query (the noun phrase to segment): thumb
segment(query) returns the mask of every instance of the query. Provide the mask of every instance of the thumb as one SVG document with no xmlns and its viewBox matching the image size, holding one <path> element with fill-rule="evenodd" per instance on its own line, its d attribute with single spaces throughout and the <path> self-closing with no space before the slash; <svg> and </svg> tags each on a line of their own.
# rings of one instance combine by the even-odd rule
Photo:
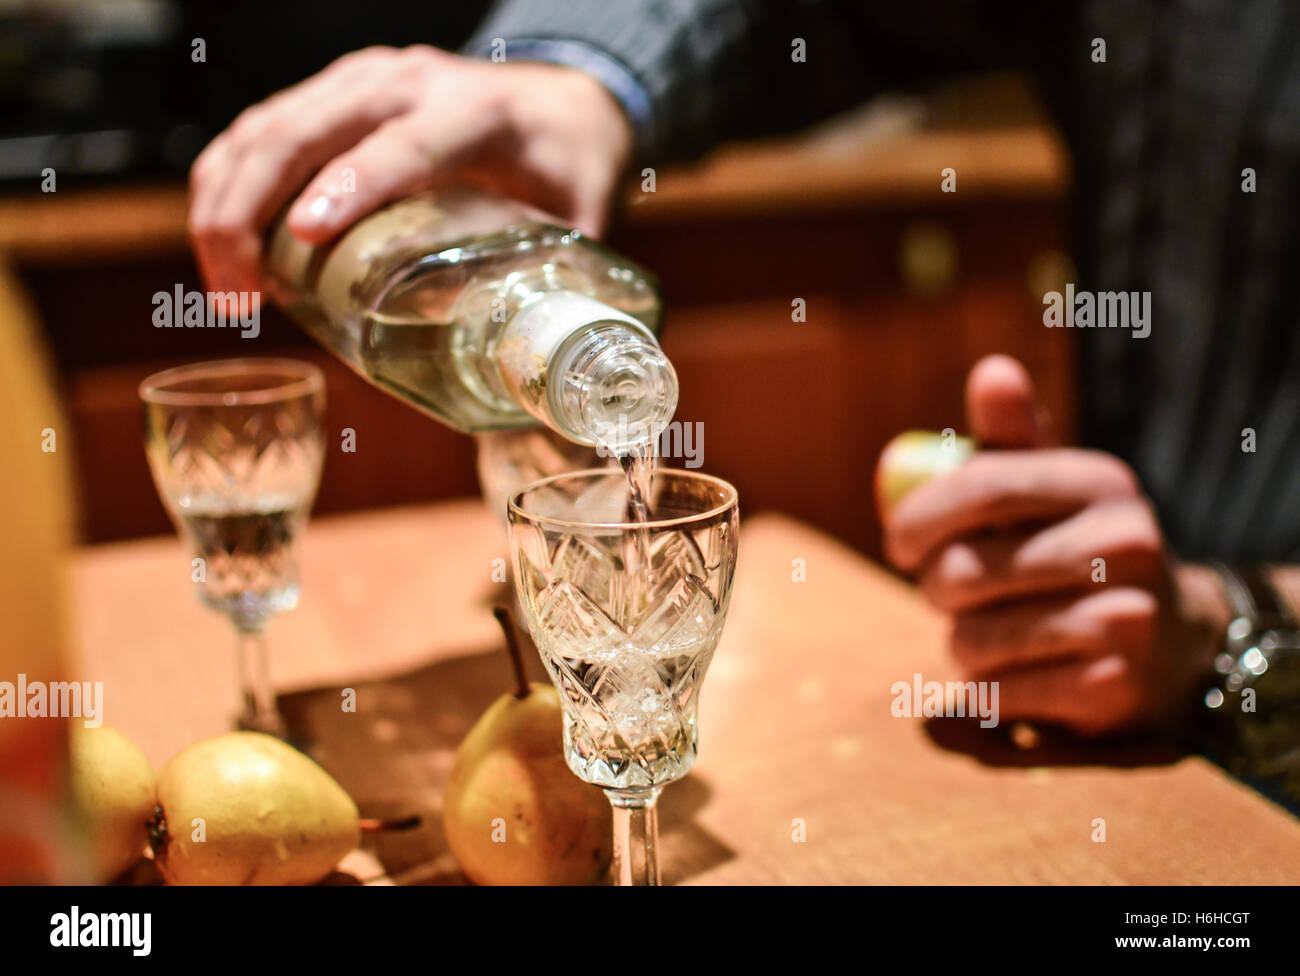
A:
<svg viewBox="0 0 1300 976">
<path fill-rule="evenodd" d="M 968 424 L 973 437 L 983 448 L 1028 448 L 1045 446 L 1051 441 L 1049 416 L 1040 401 L 1028 373 L 1016 359 L 1003 355 L 991 355 L 980 360 L 971 370 L 966 383 L 966 408 Z"/>
</svg>

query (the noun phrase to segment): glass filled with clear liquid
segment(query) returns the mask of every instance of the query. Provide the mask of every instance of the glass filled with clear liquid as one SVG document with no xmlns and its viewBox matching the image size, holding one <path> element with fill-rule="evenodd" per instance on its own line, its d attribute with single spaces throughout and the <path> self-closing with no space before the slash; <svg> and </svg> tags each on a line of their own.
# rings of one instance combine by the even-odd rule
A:
<svg viewBox="0 0 1300 976">
<path fill-rule="evenodd" d="M 229 617 L 238 634 L 240 678 L 244 705 L 239 727 L 283 734 L 284 728 L 269 679 L 264 630 L 271 616 L 298 605 L 299 585 L 294 542 L 306 520 L 317 490 L 324 453 L 322 373 L 312 364 L 284 359 L 239 359 L 196 364 L 152 374 L 141 383 L 146 453 L 154 481 L 165 508 L 194 555 L 187 571 L 204 603 Z"/>
<path fill-rule="evenodd" d="M 736 489 L 725 481 L 695 472 L 668 469 L 653 474 L 648 458 L 619 469 L 591 470 L 544 479 L 514 494 L 509 503 L 510 540 L 516 590 L 523 617 L 563 701 L 565 759 L 575 775 L 605 791 L 615 809 L 614 870 L 617 883 L 632 884 L 638 855 L 631 842 L 633 819 L 642 821 L 645 882 L 658 884 L 656 801 L 663 786 L 686 775 L 696 759 L 698 694 L 727 616 L 737 552 L 738 504 Z"/>
</svg>

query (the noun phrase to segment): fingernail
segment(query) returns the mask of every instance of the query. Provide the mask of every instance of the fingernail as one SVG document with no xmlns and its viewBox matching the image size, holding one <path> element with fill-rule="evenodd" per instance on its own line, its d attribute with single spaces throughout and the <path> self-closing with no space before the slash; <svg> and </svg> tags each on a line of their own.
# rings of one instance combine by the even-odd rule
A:
<svg viewBox="0 0 1300 976">
<path fill-rule="evenodd" d="M 320 195 L 313 200 L 309 207 L 309 212 L 312 217 L 318 220 L 325 221 L 332 206 L 332 201 L 328 196 Z"/>
<path fill-rule="evenodd" d="M 327 194 L 321 194 L 316 196 L 304 205 L 300 203 L 295 209 L 293 216 L 295 223 L 323 224 L 329 222 L 329 218 L 334 207 L 334 201 Z"/>
</svg>

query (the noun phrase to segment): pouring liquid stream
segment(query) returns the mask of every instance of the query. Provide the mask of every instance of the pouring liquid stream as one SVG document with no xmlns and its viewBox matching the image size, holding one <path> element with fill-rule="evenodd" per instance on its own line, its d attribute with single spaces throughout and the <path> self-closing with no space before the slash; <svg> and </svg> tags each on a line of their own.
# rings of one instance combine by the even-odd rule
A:
<svg viewBox="0 0 1300 976">
<path fill-rule="evenodd" d="M 656 443 L 652 440 L 618 455 L 618 460 L 627 478 L 628 488 L 626 519 L 633 523 L 647 523 L 654 517 L 651 507 L 655 469 L 657 464 Z M 650 533 L 648 529 L 640 529 L 627 533 L 624 558 L 634 580 L 640 578 L 648 592 L 656 582 L 650 549 Z"/>
</svg>

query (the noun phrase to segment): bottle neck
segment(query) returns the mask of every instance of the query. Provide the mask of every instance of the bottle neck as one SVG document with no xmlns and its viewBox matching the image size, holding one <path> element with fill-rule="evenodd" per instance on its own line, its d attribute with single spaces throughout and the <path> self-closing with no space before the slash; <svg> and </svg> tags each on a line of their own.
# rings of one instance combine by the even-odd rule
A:
<svg viewBox="0 0 1300 976">
<path fill-rule="evenodd" d="M 521 306 L 505 327 L 495 351 L 504 387 L 524 409 L 565 437 L 577 443 L 600 446 L 620 455 L 645 446 L 658 437 L 675 412 L 678 392 L 676 374 L 650 330 L 633 317 L 578 292 L 559 290 L 538 294 Z"/>
</svg>

